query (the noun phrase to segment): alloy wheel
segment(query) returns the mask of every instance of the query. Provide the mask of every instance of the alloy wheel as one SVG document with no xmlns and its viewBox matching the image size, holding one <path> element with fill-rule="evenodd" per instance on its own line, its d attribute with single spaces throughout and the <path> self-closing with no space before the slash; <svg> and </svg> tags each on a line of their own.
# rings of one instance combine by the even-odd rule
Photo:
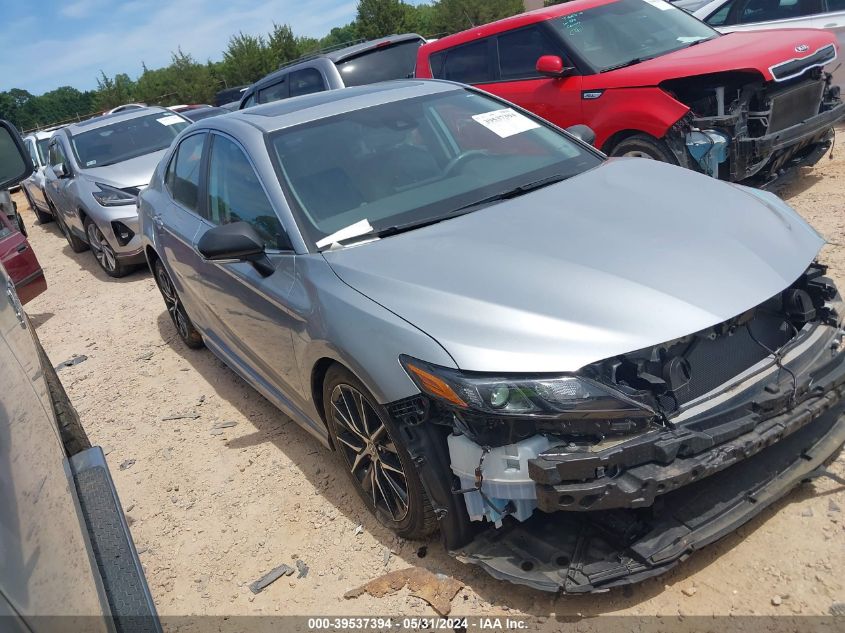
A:
<svg viewBox="0 0 845 633">
<path fill-rule="evenodd" d="M 93 222 L 89 222 L 87 226 L 87 232 L 89 244 L 93 251 L 95 256 L 102 267 L 109 271 L 115 271 L 117 267 L 116 255 L 97 225 Z"/>
<path fill-rule="evenodd" d="M 190 333 L 187 319 L 181 307 L 178 296 L 173 286 L 169 277 L 162 266 L 156 270 L 156 276 L 160 290 L 165 302 L 167 310 L 179 333 L 183 340 L 188 338 Z"/>
<path fill-rule="evenodd" d="M 375 507 L 387 512 L 396 523 L 405 518 L 409 511 L 409 501 L 407 477 L 402 467 L 396 446 L 379 415 L 365 397 L 355 388 L 347 384 L 339 384 L 333 390 L 331 396 L 331 414 L 336 427 L 339 447 L 350 471 Z"/>
</svg>

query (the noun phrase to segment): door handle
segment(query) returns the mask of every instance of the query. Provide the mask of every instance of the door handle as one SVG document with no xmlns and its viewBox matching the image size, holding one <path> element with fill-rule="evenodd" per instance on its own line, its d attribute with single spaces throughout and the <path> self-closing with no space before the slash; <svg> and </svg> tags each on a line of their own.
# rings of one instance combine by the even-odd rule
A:
<svg viewBox="0 0 845 633">
<path fill-rule="evenodd" d="M 16 250 L 17 253 L 22 253 L 26 251 L 27 249 L 27 244 L 24 243 L 24 244 L 19 245 Z"/>
<path fill-rule="evenodd" d="M 838 24 L 836 23 L 828 23 L 823 26 L 823 28 L 834 28 L 838 26 Z"/>
</svg>

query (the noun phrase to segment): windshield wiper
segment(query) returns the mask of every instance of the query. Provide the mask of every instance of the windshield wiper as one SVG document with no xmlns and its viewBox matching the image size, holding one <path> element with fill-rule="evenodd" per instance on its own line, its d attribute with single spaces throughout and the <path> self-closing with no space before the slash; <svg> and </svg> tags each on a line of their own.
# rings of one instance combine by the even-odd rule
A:
<svg viewBox="0 0 845 633">
<path fill-rule="evenodd" d="M 525 184 L 517 186 L 513 188 L 487 197 L 460 207 L 456 211 L 458 212 L 499 201 L 514 198 L 539 189 L 565 180 L 571 177 L 559 174 Z"/>
<path fill-rule="evenodd" d="M 598 72 L 603 73 L 635 65 L 654 58 L 656 56 L 646 56 L 642 57 L 634 58 L 624 62 L 611 66 L 602 69 Z"/>
<path fill-rule="evenodd" d="M 336 240 L 332 243 L 343 245 L 351 242 L 391 236 L 432 225 L 456 217 L 467 214 L 478 207 L 499 201 L 514 198 L 564 180 L 570 177 L 558 174 L 519 186 L 487 197 L 457 208 L 441 216 L 404 224 L 390 226 L 380 229 L 375 229 L 343 239 Z"/>
</svg>

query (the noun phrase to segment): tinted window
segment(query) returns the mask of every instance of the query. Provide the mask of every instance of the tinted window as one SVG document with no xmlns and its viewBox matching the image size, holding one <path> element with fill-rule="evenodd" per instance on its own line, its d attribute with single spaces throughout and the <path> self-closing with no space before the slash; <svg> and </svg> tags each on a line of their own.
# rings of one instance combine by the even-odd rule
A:
<svg viewBox="0 0 845 633">
<path fill-rule="evenodd" d="M 569 177 L 599 164 L 600 159 L 555 130 L 527 117 L 488 97 L 461 90 L 383 104 L 354 111 L 276 132 L 269 137 L 277 168 L 303 232 L 315 243 L 337 231 L 365 219 L 376 229 L 441 217 L 463 206 L 523 184 L 554 176 Z"/>
<path fill-rule="evenodd" d="M 737 18 L 739 23 L 752 23 L 788 19 L 820 12 L 821 8 L 819 3 L 813 0 L 748 0 L 741 9 Z"/>
<path fill-rule="evenodd" d="M 845 0 L 827 0 L 827 6 L 826 11 L 832 12 L 845 11 Z"/>
<path fill-rule="evenodd" d="M 175 200 L 187 209 L 196 211 L 198 207 L 198 197 L 202 151 L 206 134 L 197 134 L 188 137 L 181 142 L 169 165 L 165 178 L 167 186 Z"/>
<path fill-rule="evenodd" d="M 214 135 L 209 162 L 208 191 L 208 219 L 218 225 L 241 221 L 249 222 L 270 248 L 283 248 L 287 241 L 284 237 L 284 231 L 262 186 L 259 179 L 243 151 L 234 143 L 225 137 Z"/>
<path fill-rule="evenodd" d="M 435 77 L 443 79 L 465 83 L 480 83 L 494 81 L 490 62 L 489 45 L 488 39 L 447 50 L 442 65 Z"/>
<path fill-rule="evenodd" d="M 72 147 L 81 168 L 100 167 L 113 164 L 166 149 L 176 137 L 189 123 L 176 114 L 163 112 L 156 113 L 120 121 L 88 131 L 75 134 L 72 138 Z"/>
<path fill-rule="evenodd" d="M 326 87 L 321 74 L 317 69 L 311 68 L 307 68 L 290 73 L 289 77 L 290 89 L 290 96 L 292 97 L 310 94 L 323 91 Z"/>
<path fill-rule="evenodd" d="M 706 18 L 705 22 L 710 25 L 715 26 L 723 26 L 728 24 L 728 19 L 732 9 L 736 2 L 736 0 L 730 0 L 730 1 L 721 6 L 719 9 Z"/>
<path fill-rule="evenodd" d="M 576 12 L 547 21 L 564 41 L 587 62 L 598 70 L 607 70 L 641 60 L 659 56 L 688 47 L 696 42 L 717 37 L 718 33 L 688 13 L 662 0 L 619 0 L 614 2 Z"/>
<path fill-rule="evenodd" d="M 498 37 L 498 47 L 500 74 L 502 79 L 509 79 L 539 77 L 536 68 L 537 59 L 545 55 L 561 55 L 560 51 L 538 27 L 532 27 L 504 34 Z"/>
<path fill-rule="evenodd" d="M 259 90 L 258 93 L 258 99 L 259 103 L 267 103 L 284 99 L 288 97 L 288 85 L 287 78 L 285 77 L 275 84 Z M 247 103 L 244 107 L 249 107 L 253 103 Z"/>
<path fill-rule="evenodd" d="M 356 86 L 396 79 L 412 77 L 414 73 L 417 51 L 424 42 L 420 40 L 414 40 L 376 49 L 353 58 L 338 63 L 337 67 L 346 86 Z"/>
</svg>

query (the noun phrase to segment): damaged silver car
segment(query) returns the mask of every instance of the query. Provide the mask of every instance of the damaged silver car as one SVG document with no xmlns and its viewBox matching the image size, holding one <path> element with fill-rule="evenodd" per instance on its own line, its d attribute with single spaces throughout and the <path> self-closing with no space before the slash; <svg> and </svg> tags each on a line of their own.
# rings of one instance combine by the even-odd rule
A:
<svg viewBox="0 0 845 633">
<path fill-rule="evenodd" d="M 780 198 L 655 161 L 632 158 L 608 159 L 578 138 L 590 136 L 583 128 L 568 133 L 486 93 L 447 82 L 400 81 L 286 100 L 199 122 L 179 135 L 138 200 L 143 249 L 183 343 L 209 349 L 290 417 L 338 452 L 352 484 L 379 520 L 406 538 L 422 538 L 439 529 L 447 550 L 503 579 L 549 591 L 586 592 L 637 581 L 660 573 L 747 521 L 804 479 L 820 474 L 845 441 L 845 360 L 840 296 L 816 258 L 824 240 Z"/>
</svg>

